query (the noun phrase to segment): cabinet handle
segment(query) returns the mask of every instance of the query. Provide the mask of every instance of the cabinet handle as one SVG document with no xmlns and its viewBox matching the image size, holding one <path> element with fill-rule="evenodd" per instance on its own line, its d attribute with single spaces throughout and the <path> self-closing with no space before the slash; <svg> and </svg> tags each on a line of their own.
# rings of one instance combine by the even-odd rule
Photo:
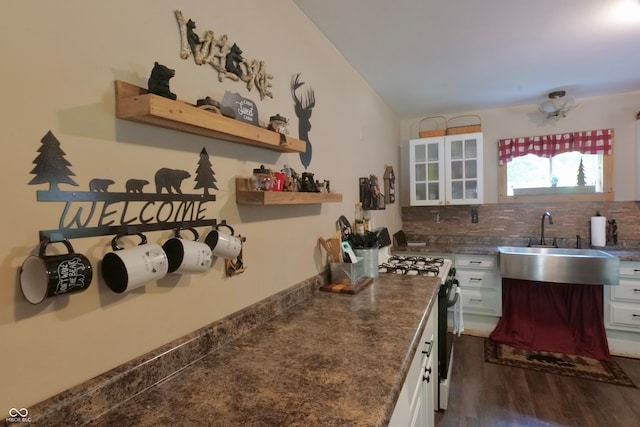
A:
<svg viewBox="0 0 640 427">
<path fill-rule="evenodd" d="M 423 374 L 423 381 L 426 381 L 428 384 L 430 381 L 430 376 L 426 376 L 426 378 Z"/>
<path fill-rule="evenodd" d="M 469 261 L 469 264 L 482 264 L 482 261 Z"/>
<path fill-rule="evenodd" d="M 432 369 L 430 366 L 429 368 L 425 368 L 425 373 L 427 373 L 431 374 L 432 370 Z"/>
<path fill-rule="evenodd" d="M 640 289 L 635 289 L 634 287 L 633 292 L 640 292 Z"/>
<path fill-rule="evenodd" d="M 633 269 L 633 272 L 636 273 L 640 272 L 640 269 Z"/>
<path fill-rule="evenodd" d="M 428 342 L 429 346 L 428 348 L 425 352 L 423 349 L 422 353 L 426 355 L 428 357 L 430 356 L 433 346 L 434 343 L 432 339 L 431 341 L 430 341 L 425 342 L 426 345 Z"/>
<path fill-rule="evenodd" d="M 640 317 L 640 315 L 638 314 L 632 314 L 632 316 L 633 318 Z"/>
<path fill-rule="evenodd" d="M 478 299 L 470 298 L 470 300 L 468 301 L 473 302 L 482 302 L 482 299 Z"/>
<path fill-rule="evenodd" d="M 474 277 L 470 278 L 470 281 L 476 281 L 481 282 L 482 280 L 482 278 L 472 278 Z"/>
</svg>

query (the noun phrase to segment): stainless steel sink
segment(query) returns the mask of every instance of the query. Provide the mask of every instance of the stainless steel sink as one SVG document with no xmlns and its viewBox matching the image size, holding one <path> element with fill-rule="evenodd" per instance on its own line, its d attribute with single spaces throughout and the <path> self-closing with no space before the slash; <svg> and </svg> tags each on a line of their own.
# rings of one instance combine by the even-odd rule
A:
<svg viewBox="0 0 640 427">
<path fill-rule="evenodd" d="M 619 258 L 604 251 L 593 249 L 580 249 L 545 247 L 523 247 L 503 246 L 498 248 L 499 254 L 499 261 L 502 277 L 516 279 L 558 283 L 619 285 Z"/>
</svg>

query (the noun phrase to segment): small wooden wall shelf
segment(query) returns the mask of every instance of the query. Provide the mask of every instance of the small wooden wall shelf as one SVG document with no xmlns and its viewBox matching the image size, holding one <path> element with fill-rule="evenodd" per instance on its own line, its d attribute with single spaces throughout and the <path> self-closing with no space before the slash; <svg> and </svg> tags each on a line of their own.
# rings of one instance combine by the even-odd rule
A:
<svg viewBox="0 0 640 427">
<path fill-rule="evenodd" d="M 138 122 L 232 142 L 260 147 L 282 152 L 306 152 L 306 145 L 304 141 L 287 136 L 285 143 L 281 144 L 279 133 L 204 110 L 186 102 L 178 100 L 173 100 L 156 95 L 147 93 L 147 90 L 128 83 L 116 80 L 115 85 L 116 107 L 116 117 L 123 119 Z"/>
<path fill-rule="evenodd" d="M 267 191 L 251 191 L 250 186 L 249 179 L 236 177 L 236 202 L 240 204 L 265 205 L 285 205 L 325 203 L 342 201 L 342 195 L 337 193 L 323 193 L 301 192 Z"/>
</svg>

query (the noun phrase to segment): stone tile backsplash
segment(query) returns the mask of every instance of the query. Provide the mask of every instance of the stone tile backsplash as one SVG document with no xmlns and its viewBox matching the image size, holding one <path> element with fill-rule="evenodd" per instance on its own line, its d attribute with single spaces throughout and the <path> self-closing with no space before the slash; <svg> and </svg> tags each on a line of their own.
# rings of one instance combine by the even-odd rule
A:
<svg viewBox="0 0 640 427">
<path fill-rule="evenodd" d="M 546 210 L 552 214 L 553 225 L 545 219 L 545 238 L 549 243 L 555 237 L 561 247 L 575 247 L 577 234 L 581 237 L 583 247 L 590 246 L 590 218 L 598 212 L 609 220 L 616 219 L 618 235 L 618 245 L 607 242 L 607 247 L 634 248 L 640 247 L 640 202 L 624 201 L 625 202 L 534 203 L 470 205 L 458 206 L 414 206 L 402 208 L 402 218 L 403 230 L 409 240 L 428 241 L 438 241 L 491 244 L 525 244 L 529 238 L 540 240 L 541 217 Z M 472 209 L 477 210 L 478 222 L 472 224 Z"/>
</svg>

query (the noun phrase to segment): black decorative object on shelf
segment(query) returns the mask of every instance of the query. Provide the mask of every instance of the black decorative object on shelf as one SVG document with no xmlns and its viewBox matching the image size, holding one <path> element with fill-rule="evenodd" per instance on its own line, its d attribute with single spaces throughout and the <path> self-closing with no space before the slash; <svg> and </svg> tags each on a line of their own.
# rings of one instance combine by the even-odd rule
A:
<svg viewBox="0 0 640 427">
<path fill-rule="evenodd" d="M 310 117 L 311 119 L 312 110 L 315 106 L 315 96 L 313 88 L 308 88 L 305 94 L 298 97 L 295 91 L 306 83 L 300 81 L 300 72 L 292 77 L 291 84 L 291 92 L 294 104 L 295 113 L 299 120 L 298 130 L 300 139 L 306 142 L 306 151 L 301 153 L 300 154 L 300 159 L 305 169 L 310 165 L 312 156 L 312 146 L 309 137 L 309 132 L 311 129 Z"/>
<path fill-rule="evenodd" d="M 93 178 L 87 186 L 87 191 L 65 191 L 59 189 L 58 184 L 79 185 L 69 177 L 75 175 L 68 167 L 72 165 L 64 158 L 65 154 L 60 148 L 60 143 L 50 130 L 42 139 L 39 154 L 34 161 L 36 165 L 31 172 L 35 177 L 28 183 L 32 185 L 49 183 L 49 191 L 37 190 L 37 202 L 63 202 L 64 206 L 56 229 L 39 231 L 39 241 L 48 240 L 55 242 L 73 238 L 123 234 L 134 234 L 142 232 L 217 225 L 217 220 L 209 217 L 210 203 L 216 200 L 215 195 L 210 195 L 208 189 L 216 189 L 214 174 L 205 149 L 201 151 L 196 174 L 196 189 L 202 188 L 204 194 L 182 194 L 181 185 L 184 180 L 192 176 L 189 172 L 177 169 L 161 168 L 155 174 L 156 193 L 143 193 L 143 187 L 149 183 L 147 179 L 135 178 L 124 180 L 105 178 Z"/>
<path fill-rule="evenodd" d="M 150 75 L 148 82 L 148 92 L 167 98 L 174 100 L 178 99 L 177 98 L 176 94 L 170 91 L 169 80 L 175 76 L 175 70 L 169 68 L 160 64 L 156 61 Z"/>
<path fill-rule="evenodd" d="M 208 96 L 207 97 L 200 99 L 198 99 L 196 105 L 198 108 L 206 110 L 211 111 L 217 114 L 221 114 L 221 106 L 220 102 L 217 101 Z"/>
</svg>

